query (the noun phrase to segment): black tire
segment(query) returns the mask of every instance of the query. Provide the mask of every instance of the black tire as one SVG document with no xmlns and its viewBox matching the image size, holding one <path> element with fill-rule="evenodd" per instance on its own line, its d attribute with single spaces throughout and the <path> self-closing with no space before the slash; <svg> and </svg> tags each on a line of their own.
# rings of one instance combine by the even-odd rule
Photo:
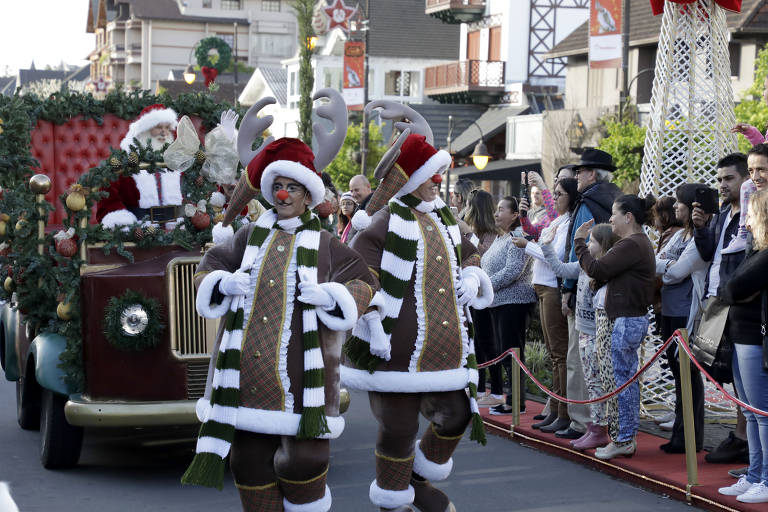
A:
<svg viewBox="0 0 768 512">
<path fill-rule="evenodd" d="M 40 430 L 40 389 L 34 379 L 29 379 L 21 376 L 16 384 L 17 421 L 20 427 L 25 430 Z"/>
<path fill-rule="evenodd" d="M 66 402 L 66 397 L 54 393 L 44 388 L 42 393 L 40 423 L 41 427 L 41 444 L 40 454 L 42 466 L 48 469 L 58 469 L 74 467 L 79 460 L 83 437 L 83 428 L 70 425 L 66 420 L 64 412 L 64 406 Z"/>
</svg>

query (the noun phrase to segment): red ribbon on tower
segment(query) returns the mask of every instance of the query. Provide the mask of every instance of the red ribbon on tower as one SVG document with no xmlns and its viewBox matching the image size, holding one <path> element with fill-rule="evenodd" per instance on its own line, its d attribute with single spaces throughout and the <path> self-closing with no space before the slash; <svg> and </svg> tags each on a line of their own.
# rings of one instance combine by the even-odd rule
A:
<svg viewBox="0 0 768 512">
<path fill-rule="evenodd" d="M 741 8 L 742 0 L 715 0 L 716 4 L 725 9 L 735 12 L 740 12 Z M 650 0 L 652 11 L 654 16 L 663 13 L 665 0 Z M 668 0 L 671 2 L 679 4 L 692 4 L 697 2 L 699 0 Z"/>
<path fill-rule="evenodd" d="M 211 86 L 209 85 L 214 82 L 218 74 L 218 70 L 214 67 L 202 66 L 201 71 L 205 79 L 205 87 Z"/>
</svg>

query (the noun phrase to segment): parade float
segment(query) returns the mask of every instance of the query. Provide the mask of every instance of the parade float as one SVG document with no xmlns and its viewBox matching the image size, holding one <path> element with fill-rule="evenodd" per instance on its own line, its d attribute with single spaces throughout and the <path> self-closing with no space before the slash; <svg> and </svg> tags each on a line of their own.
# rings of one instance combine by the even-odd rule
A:
<svg viewBox="0 0 768 512">
<path fill-rule="evenodd" d="M 199 317 L 195 312 L 193 276 L 202 251 L 211 240 L 212 225 L 221 208 L 212 206 L 210 198 L 216 187 L 203 170 L 211 157 L 205 151 L 203 134 L 215 126 L 221 112 L 229 108 L 206 95 L 182 95 L 175 99 L 138 92 L 128 94 L 118 90 L 107 94 L 105 99 L 64 91 L 42 100 L 30 95 L 0 99 L 0 268 L 4 269 L 0 316 L 0 360 L 7 380 L 16 382 L 17 414 L 20 428 L 41 431 L 41 462 L 47 469 L 75 466 L 80 456 L 84 427 L 138 427 L 198 425 L 194 403 L 203 394 L 217 324 Z M 127 151 L 118 148 L 131 120 L 147 106 L 162 102 L 180 114 L 201 140 L 185 141 L 189 153 L 181 181 L 183 217 L 173 227 L 144 222 L 116 229 L 104 229 L 93 217 L 95 204 L 107 194 L 102 190 L 119 177 L 132 175 L 142 170 L 152 173 L 165 171 L 164 153 L 138 143 Z"/>
</svg>

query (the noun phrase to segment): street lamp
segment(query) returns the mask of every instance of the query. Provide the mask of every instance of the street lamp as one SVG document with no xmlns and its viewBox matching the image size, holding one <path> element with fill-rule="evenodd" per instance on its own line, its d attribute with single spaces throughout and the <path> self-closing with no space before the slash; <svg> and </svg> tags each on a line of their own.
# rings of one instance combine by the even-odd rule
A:
<svg viewBox="0 0 768 512">
<path fill-rule="evenodd" d="M 474 121 L 471 122 L 477 127 L 480 132 L 481 136 L 480 140 L 475 147 L 473 152 L 471 156 L 473 163 L 478 170 L 483 170 L 486 166 L 490 158 L 489 152 L 484 142 L 484 135 L 479 125 Z"/>
<path fill-rule="evenodd" d="M 319 38 L 315 35 L 311 36 L 306 38 L 306 46 L 310 51 L 314 51 L 318 42 Z"/>
<path fill-rule="evenodd" d="M 191 64 L 189 64 L 185 69 L 183 73 L 183 77 L 185 82 L 190 85 L 193 84 L 196 78 L 196 74 Z"/>
</svg>

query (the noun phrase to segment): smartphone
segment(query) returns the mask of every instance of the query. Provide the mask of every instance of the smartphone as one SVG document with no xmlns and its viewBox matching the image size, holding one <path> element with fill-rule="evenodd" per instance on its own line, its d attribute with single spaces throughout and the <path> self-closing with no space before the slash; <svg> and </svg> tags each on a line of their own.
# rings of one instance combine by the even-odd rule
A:
<svg viewBox="0 0 768 512">
<path fill-rule="evenodd" d="M 706 188 L 698 188 L 696 191 L 696 202 L 699 203 L 701 209 L 708 214 L 715 214 L 719 212 L 719 200 L 717 190 L 708 187 Z"/>
</svg>

